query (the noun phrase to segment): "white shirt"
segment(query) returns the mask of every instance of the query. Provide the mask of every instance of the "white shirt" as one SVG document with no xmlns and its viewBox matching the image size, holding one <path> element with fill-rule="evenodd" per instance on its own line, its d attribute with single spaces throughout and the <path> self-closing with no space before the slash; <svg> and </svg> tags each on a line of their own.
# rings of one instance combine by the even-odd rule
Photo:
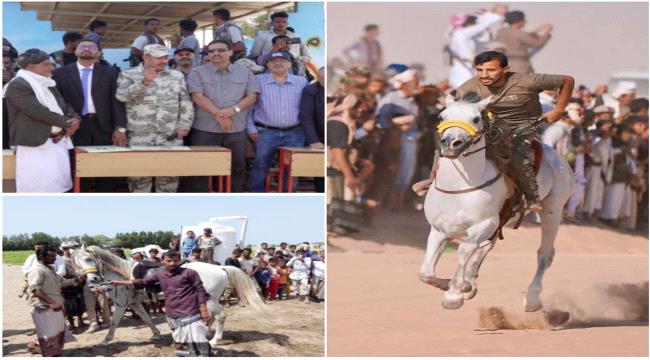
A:
<svg viewBox="0 0 650 360">
<path fill-rule="evenodd" d="M 271 52 L 273 47 L 272 40 L 275 36 L 279 36 L 272 30 L 261 33 L 255 38 L 249 57 L 257 60 L 258 57 L 267 53 Z M 301 64 L 311 59 L 307 48 L 302 38 L 300 44 L 293 44 L 289 45 L 289 51 Z M 290 38 L 301 38 L 298 34 L 286 30 L 286 36 Z"/>
<path fill-rule="evenodd" d="M 312 277 L 316 278 L 321 277 L 319 278 L 324 278 L 325 276 L 325 268 L 326 270 L 325 262 L 319 260 L 313 262 L 312 271 Z"/>
<path fill-rule="evenodd" d="M 231 41 L 232 44 L 236 44 L 238 42 L 244 42 L 240 29 L 236 26 L 235 26 L 231 24 L 225 23 L 223 24 L 218 26 L 216 30 L 221 31 L 226 25 L 227 24 L 231 26 L 228 26 L 227 30 L 229 34 Z"/>
<path fill-rule="evenodd" d="M 136 37 L 131 45 L 132 48 L 136 48 L 140 50 L 141 51 L 143 51 L 144 46 L 148 44 L 148 40 L 146 36 L 144 35 L 138 35 L 140 36 Z"/>
<path fill-rule="evenodd" d="M 571 147 L 571 132 L 574 126 L 562 121 L 559 121 L 547 128 L 544 132 L 542 138 L 543 142 L 551 147 L 556 151 L 558 155 L 562 156 L 566 156 L 569 151 Z"/>
<path fill-rule="evenodd" d="M 88 113 L 91 114 L 97 113 L 96 112 L 93 101 L 92 96 L 92 76 L 94 67 L 94 63 L 90 68 L 91 70 L 88 76 L 88 83 L 86 97 L 88 101 Z M 85 67 L 78 62 L 76 62 L 79 73 L 80 79 L 83 79 L 83 69 L 87 68 Z M 83 85 L 82 88 L 83 90 Z"/>
</svg>

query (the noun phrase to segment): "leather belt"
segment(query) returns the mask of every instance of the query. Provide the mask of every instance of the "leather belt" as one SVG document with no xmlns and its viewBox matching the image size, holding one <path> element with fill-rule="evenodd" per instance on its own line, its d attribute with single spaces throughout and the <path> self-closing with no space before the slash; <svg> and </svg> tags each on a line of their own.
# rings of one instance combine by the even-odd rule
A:
<svg viewBox="0 0 650 360">
<path fill-rule="evenodd" d="M 82 115 L 82 118 L 85 118 L 91 120 L 95 120 L 97 118 L 97 114 L 93 113 L 88 113 L 90 114 Z"/>
<path fill-rule="evenodd" d="M 262 123 L 255 121 L 254 123 L 257 127 L 274 130 L 284 131 L 288 131 L 296 128 L 302 125 L 300 124 L 299 124 L 292 126 L 283 128 L 266 125 Z"/>
</svg>

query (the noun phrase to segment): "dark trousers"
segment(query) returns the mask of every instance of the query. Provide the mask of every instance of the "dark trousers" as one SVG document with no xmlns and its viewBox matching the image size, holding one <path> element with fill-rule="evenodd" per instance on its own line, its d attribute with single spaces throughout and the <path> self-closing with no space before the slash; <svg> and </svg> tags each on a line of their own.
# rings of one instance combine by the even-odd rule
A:
<svg viewBox="0 0 650 360">
<path fill-rule="evenodd" d="M 112 132 L 103 131 L 96 118 L 90 118 L 86 116 L 82 116 L 80 127 L 73 137 L 73 142 L 75 146 L 104 146 L 113 145 L 112 136 Z M 81 181 L 81 191 L 86 192 L 91 189 L 93 184 L 96 192 L 115 192 L 116 188 L 116 182 L 115 178 L 83 178 Z"/>
<path fill-rule="evenodd" d="M 246 174 L 246 130 L 240 132 L 232 133 L 216 133 L 206 132 L 192 128 L 191 141 L 192 146 L 219 146 L 227 148 L 231 150 L 232 165 L 231 166 L 231 182 L 232 192 L 243 192 Z M 188 190 L 192 192 L 208 192 L 208 177 L 190 177 L 188 183 L 189 183 Z"/>
<path fill-rule="evenodd" d="M 521 190 L 524 194 L 528 202 L 535 202 L 539 201 L 538 186 L 536 179 L 534 167 L 534 160 L 530 157 L 535 157 L 532 154 L 532 142 L 535 136 L 531 135 L 522 135 L 524 134 L 514 137 L 512 144 L 512 156 L 510 165 L 513 170 L 518 181 Z"/>
</svg>

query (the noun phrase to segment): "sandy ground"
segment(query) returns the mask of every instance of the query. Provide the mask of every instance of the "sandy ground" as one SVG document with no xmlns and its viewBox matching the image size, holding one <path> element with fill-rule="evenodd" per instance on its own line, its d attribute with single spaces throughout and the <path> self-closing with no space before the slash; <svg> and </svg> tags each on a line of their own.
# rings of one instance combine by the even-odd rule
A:
<svg viewBox="0 0 650 360">
<path fill-rule="evenodd" d="M 374 226 L 352 237 L 329 237 L 328 269 L 328 356 L 648 356 L 648 239 L 644 235 L 624 233 L 593 226 L 562 225 L 556 243 L 556 256 L 552 266 L 546 274 L 542 299 L 545 304 L 544 310 L 536 313 L 524 313 L 523 299 L 536 267 L 536 251 L 539 244 L 539 227 L 526 223 L 519 230 L 505 229 L 505 240 L 499 241 L 482 266 L 478 283 L 478 295 L 458 310 L 446 310 L 441 307 L 442 291 L 418 281 L 417 273 L 424 254 L 428 227 L 421 212 L 397 213 L 382 212 L 375 218 Z M 442 255 L 439 265 L 440 274 L 447 278 L 452 275 L 457 263 L 456 253 L 451 251 Z M 571 318 L 561 326 L 550 325 L 548 314 L 555 316 L 565 314 Z"/>
<path fill-rule="evenodd" d="M 275 302 L 268 305 L 269 319 L 260 319 L 257 314 L 245 307 L 234 306 L 226 309 L 227 317 L 224 334 L 224 342 L 217 347 L 217 356 L 324 356 L 324 303 L 305 304 L 294 300 Z M 154 315 L 153 319 L 161 333 L 161 340 L 155 341 L 150 340 L 152 331 L 138 320 L 132 320 L 129 315 L 123 319 L 116 332 L 115 339 L 105 348 L 97 346 L 107 333 L 107 328 L 94 333 L 76 333 L 77 342 L 66 344 L 63 356 L 175 356 L 170 330 L 162 315 Z M 30 310 L 25 301 L 17 297 L 21 277 L 19 266 L 3 265 L 3 356 L 35 356 L 26 351 L 26 345 L 32 338 L 24 334 L 33 328 Z"/>
</svg>

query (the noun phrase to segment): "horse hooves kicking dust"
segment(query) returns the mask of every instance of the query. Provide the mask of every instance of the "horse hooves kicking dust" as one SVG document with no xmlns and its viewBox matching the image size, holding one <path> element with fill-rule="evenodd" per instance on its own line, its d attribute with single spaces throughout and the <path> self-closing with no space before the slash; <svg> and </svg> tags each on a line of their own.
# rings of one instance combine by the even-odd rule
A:
<svg viewBox="0 0 650 360">
<path fill-rule="evenodd" d="M 565 311 L 557 310 L 546 311 L 533 314 L 525 314 L 519 315 L 508 312 L 502 308 L 494 307 L 482 308 L 479 309 L 479 328 L 489 330 L 516 330 L 551 329 L 562 325 L 568 322 L 570 318 L 570 313 Z"/>
</svg>

